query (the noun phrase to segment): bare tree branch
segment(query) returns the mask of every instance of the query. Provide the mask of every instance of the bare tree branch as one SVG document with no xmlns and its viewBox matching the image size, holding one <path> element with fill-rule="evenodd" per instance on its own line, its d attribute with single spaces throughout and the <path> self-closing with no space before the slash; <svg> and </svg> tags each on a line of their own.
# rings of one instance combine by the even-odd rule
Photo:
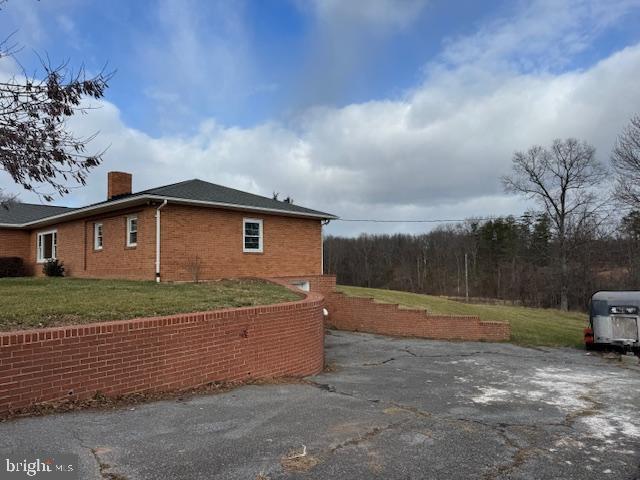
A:
<svg viewBox="0 0 640 480">
<path fill-rule="evenodd" d="M 22 66 L 22 75 L 0 80 L 0 169 L 8 174 L 14 181 L 25 189 L 36 193 L 49 202 L 55 194 L 64 195 L 75 185 L 84 185 L 89 172 L 102 161 L 103 152 L 86 153 L 87 146 L 95 136 L 79 137 L 69 130 L 67 120 L 74 115 L 86 113 L 91 107 L 82 104 L 86 98 L 102 99 L 112 74 L 104 70 L 93 76 L 87 76 L 83 67 L 72 71 L 66 61 L 55 67 L 46 55 L 41 59 L 42 75 L 33 74 L 28 75 Z M 0 60 L 15 56 L 19 48 L 12 40 L 13 34 L 0 43 Z M 1 11 L 7 0 L 0 0 Z"/>
<path fill-rule="evenodd" d="M 640 115 L 636 115 L 631 120 L 629 124 L 622 133 L 618 137 L 611 156 L 612 164 L 616 173 L 617 179 L 617 187 L 615 193 L 616 198 L 623 204 L 635 209 L 640 208 Z"/>
<path fill-rule="evenodd" d="M 502 178 L 505 191 L 522 195 L 535 201 L 544 208 L 545 213 L 552 221 L 558 239 L 559 249 L 558 256 L 561 281 L 561 308 L 565 311 L 568 307 L 568 291 L 567 238 L 570 230 L 579 230 L 594 217 L 602 206 L 595 204 L 596 195 L 594 190 L 605 178 L 607 169 L 595 159 L 595 148 L 588 144 L 572 138 L 562 140 L 556 139 L 549 148 L 535 146 L 524 152 L 515 152 L 513 159 L 513 173 Z"/>
</svg>

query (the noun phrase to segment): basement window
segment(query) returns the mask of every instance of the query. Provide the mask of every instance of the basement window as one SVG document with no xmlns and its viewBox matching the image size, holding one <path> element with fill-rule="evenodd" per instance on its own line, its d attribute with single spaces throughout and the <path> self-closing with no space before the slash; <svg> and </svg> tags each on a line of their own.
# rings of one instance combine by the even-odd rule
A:
<svg viewBox="0 0 640 480">
<path fill-rule="evenodd" d="M 310 291 L 310 285 L 309 281 L 301 280 L 297 280 L 292 282 L 291 281 L 291 285 L 303 291 L 308 292 Z"/>
<path fill-rule="evenodd" d="M 127 247 L 133 247 L 137 246 L 138 220 L 137 216 L 128 216 L 126 224 L 127 226 L 127 241 L 126 243 Z"/>
<path fill-rule="evenodd" d="M 94 249 L 97 250 L 102 250 L 103 246 L 103 224 L 101 223 L 95 223 L 94 226 Z"/>
<path fill-rule="evenodd" d="M 57 231 L 55 230 L 38 233 L 37 238 L 37 262 L 42 263 L 57 258 Z"/>
<path fill-rule="evenodd" d="M 263 223 L 261 219 L 255 219 L 245 218 L 243 221 L 243 252 L 261 253 L 263 250 Z"/>
</svg>

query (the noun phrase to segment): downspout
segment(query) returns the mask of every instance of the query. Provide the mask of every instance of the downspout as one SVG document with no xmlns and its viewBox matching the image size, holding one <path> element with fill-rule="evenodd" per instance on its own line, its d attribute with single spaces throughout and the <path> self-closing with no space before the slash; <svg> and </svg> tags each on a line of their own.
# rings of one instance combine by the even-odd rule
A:
<svg viewBox="0 0 640 480">
<path fill-rule="evenodd" d="M 330 221 L 329 219 L 325 220 L 322 220 L 321 223 L 321 275 L 324 275 L 324 243 L 323 226 L 328 225 Z"/>
<path fill-rule="evenodd" d="M 168 201 L 165 199 L 161 205 L 156 209 L 156 248 L 155 271 L 155 278 L 157 283 L 160 283 L 160 247 L 161 243 L 160 238 L 161 233 L 160 222 L 160 218 L 161 216 L 160 211 L 163 207 L 167 205 Z"/>
<path fill-rule="evenodd" d="M 86 271 L 87 269 L 87 247 L 88 249 L 87 241 L 88 235 L 87 233 L 88 223 L 86 220 L 84 223 L 84 233 L 83 264 L 83 270 Z"/>
<path fill-rule="evenodd" d="M 323 228 L 323 224 L 321 221 L 321 260 L 320 258 L 321 264 L 321 275 L 324 275 L 324 241 Z"/>
</svg>

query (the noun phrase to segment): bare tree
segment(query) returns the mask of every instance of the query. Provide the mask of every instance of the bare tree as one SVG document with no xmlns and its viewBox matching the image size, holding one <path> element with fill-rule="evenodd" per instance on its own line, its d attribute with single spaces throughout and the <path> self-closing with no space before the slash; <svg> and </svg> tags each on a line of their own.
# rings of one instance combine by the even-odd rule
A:
<svg viewBox="0 0 640 480">
<path fill-rule="evenodd" d="M 34 191 L 47 201 L 52 201 L 54 193 L 62 195 L 69 193 L 69 182 L 84 185 L 89 171 L 101 162 L 102 153 L 86 154 L 86 147 L 95 135 L 87 137 L 77 137 L 68 128 L 66 120 L 73 115 L 86 112 L 87 108 L 81 105 L 84 98 L 101 99 L 112 75 L 104 72 L 91 77 L 86 76 L 83 67 L 73 72 L 65 62 L 54 67 L 49 60 L 40 59 L 43 71 L 41 75 L 30 75 L 23 69 L 20 75 L 0 79 L 0 170 L 4 171 L 18 184 L 27 190 Z M 0 45 L 0 61 L 15 57 L 18 49 L 9 36 Z"/>
<path fill-rule="evenodd" d="M 595 148 L 587 143 L 571 138 L 564 140 L 556 139 L 550 147 L 534 146 L 523 152 L 515 152 L 513 159 L 513 173 L 502 178 L 506 192 L 521 194 L 539 203 L 551 220 L 558 240 L 558 258 L 560 298 L 560 309 L 568 310 L 569 271 L 568 260 L 568 234 L 570 228 L 579 228 L 589 217 L 597 211 L 595 188 L 603 180 L 606 173 L 605 168 L 595 159 Z"/>
<path fill-rule="evenodd" d="M 615 195 L 619 201 L 635 209 L 640 208 L 640 115 L 636 115 L 632 119 L 621 135 L 619 135 L 611 156 L 612 163 L 617 176 L 617 187 Z"/>
<path fill-rule="evenodd" d="M 327 236 L 324 242 L 324 271 L 337 274 L 339 283 L 464 298 L 464 253 L 468 254 L 468 278 L 472 302 L 501 301 L 535 307 L 553 308 L 560 304 L 560 293 L 557 255 L 559 242 L 550 218 L 543 212 L 530 212 L 520 217 L 496 217 L 489 220 L 474 220 L 452 226 L 444 225 L 422 234 L 369 235 L 351 238 Z M 569 282 L 568 304 L 572 308 L 585 310 L 593 292 L 601 289 L 624 290 L 640 288 L 640 212 L 626 216 L 621 225 L 617 216 L 593 215 L 584 218 L 580 212 L 571 218 L 579 227 L 569 226 L 568 245 Z M 364 249 L 368 250 L 368 270 L 364 268 Z"/>
<path fill-rule="evenodd" d="M 291 196 L 288 196 L 282 200 L 281 201 L 285 203 L 292 204 L 295 202 Z M 274 191 L 272 194 L 272 199 L 275 200 L 280 201 L 279 195 L 280 197 L 280 192 L 278 192 Z"/>
</svg>

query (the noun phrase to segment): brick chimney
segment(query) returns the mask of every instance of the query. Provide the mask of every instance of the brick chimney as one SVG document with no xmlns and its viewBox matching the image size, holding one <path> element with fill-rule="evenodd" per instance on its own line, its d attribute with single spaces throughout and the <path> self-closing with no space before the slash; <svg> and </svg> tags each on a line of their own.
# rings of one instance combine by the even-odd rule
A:
<svg viewBox="0 0 640 480">
<path fill-rule="evenodd" d="M 130 173 L 122 172 L 112 171 L 108 173 L 108 201 L 118 197 L 132 193 L 132 176 Z"/>
</svg>

